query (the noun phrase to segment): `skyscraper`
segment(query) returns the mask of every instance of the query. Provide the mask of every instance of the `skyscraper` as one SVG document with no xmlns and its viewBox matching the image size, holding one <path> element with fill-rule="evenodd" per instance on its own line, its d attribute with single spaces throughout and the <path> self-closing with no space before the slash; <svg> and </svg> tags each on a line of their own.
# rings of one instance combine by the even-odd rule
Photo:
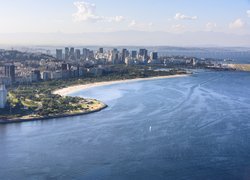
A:
<svg viewBox="0 0 250 180">
<path fill-rule="evenodd" d="M 40 70 L 34 70 L 33 72 L 32 70 L 33 79 L 34 77 L 35 81 L 40 81 L 41 79 L 41 75 Z"/>
<path fill-rule="evenodd" d="M 102 54 L 104 53 L 104 48 L 99 48 L 99 51 L 98 52 Z"/>
<path fill-rule="evenodd" d="M 140 49 L 139 52 L 139 56 L 143 57 L 145 59 L 149 58 L 148 57 L 148 53 L 147 49 Z"/>
<path fill-rule="evenodd" d="M 62 60 L 63 58 L 63 53 L 62 49 L 56 49 L 56 57 L 58 60 Z"/>
<path fill-rule="evenodd" d="M 70 53 L 69 51 L 70 56 L 74 56 L 75 54 L 75 52 L 74 47 L 71 47 L 70 49 Z"/>
<path fill-rule="evenodd" d="M 111 58 L 112 64 L 116 64 L 120 63 L 118 62 L 119 60 L 119 56 L 118 55 L 119 51 L 117 49 L 113 49 L 111 53 Z"/>
<path fill-rule="evenodd" d="M 7 91 L 5 87 L 5 85 L 1 84 L 0 85 L 0 108 L 4 108 L 6 104 L 7 98 Z"/>
<path fill-rule="evenodd" d="M 131 57 L 134 58 L 138 57 L 137 56 L 137 51 L 132 51 L 131 53 Z"/>
<path fill-rule="evenodd" d="M 122 62 L 120 63 L 125 64 L 125 60 L 128 54 L 128 53 L 127 49 L 122 49 L 122 55 L 121 60 Z"/>
<path fill-rule="evenodd" d="M 151 52 L 150 59 L 153 60 L 158 60 L 158 53 L 156 52 Z"/>
<path fill-rule="evenodd" d="M 78 59 L 79 61 L 81 57 L 81 53 L 80 49 L 76 49 L 75 52 L 77 61 Z"/>
<path fill-rule="evenodd" d="M 147 65 L 148 61 L 148 50 L 146 49 L 140 49 L 139 51 L 138 58 L 142 63 L 146 63 Z"/>
<path fill-rule="evenodd" d="M 69 48 L 67 46 L 65 49 L 65 60 L 69 60 Z"/>
<path fill-rule="evenodd" d="M 89 55 L 89 49 L 85 48 L 83 48 L 82 52 L 82 56 L 85 61 L 88 57 Z"/>
<path fill-rule="evenodd" d="M 10 78 L 11 79 L 11 83 L 14 83 L 15 81 L 15 66 L 11 64 L 12 65 L 5 65 L 5 76 Z"/>
</svg>

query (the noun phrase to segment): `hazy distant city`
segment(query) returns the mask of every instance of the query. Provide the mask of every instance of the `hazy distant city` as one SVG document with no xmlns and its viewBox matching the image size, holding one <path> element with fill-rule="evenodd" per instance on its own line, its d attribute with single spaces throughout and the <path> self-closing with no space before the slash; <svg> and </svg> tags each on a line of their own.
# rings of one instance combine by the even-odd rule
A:
<svg viewBox="0 0 250 180">
<path fill-rule="evenodd" d="M 229 59 L 202 58 L 183 56 L 168 56 L 163 54 L 161 55 L 157 52 L 151 52 L 144 48 L 136 50 L 129 50 L 125 48 L 120 49 L 114 48 L 115 49 L 100 48 L 97 50 L 91 50 L 87 48 L 80 49 L 72 47 L 66 47 L 63 49 L 56 49 L 53 55 L 50 50 L 43 53 L 22 52 L 15 50 L 0 50 L 0 61 L 1 65 L 0 78 L 1 82 L 6 85 L 10 85 L 13 83 L 21 83 L 19 84 L 35 82 L 43 80 L 64 79 L 78 77 L 82 77 L 87 74 L 92 74 L 96 76 L 99 76 L 108 71 L 112 71 L 112 65 L 121 65 L 123 64 L 128 66 L 133 65 L 161 65 L 167 67 L 194 68 L 204 66 L 227 67 L 227 63 L 233 60 Z"/>
<path fill-rule="evenodd" d="M 176 69 L 189 69 L 206 68 L 220 70 L 235 70 L 235 67 L 231 67 L 230 64 L 240 63 L 242 62 L 232 62 L 235 60 L 227 58 L 223 59 L 219 58 L 202 58 L 186 56 L 166 55 L 169 53 L 163 51 L 160 56 L 157 51 L 151 51 L 146 48 L 136 48 L 133 50 L 125 48 L 107 48 L 101 47 L 96 49 L 84 48 L 65 47 L 64 49 L 56 48 L 53 50 L 43 50 L 39 53 L 32 50 L 24 52 L 12 49 L 13 50 L 0 50 L 0 82 L 5 90 L 4 86 L 10 86 L 16 84 L 27 84 L 36 82 L 76 78 L 80 77 L 82 78 L 91 76 L 98 77 L 109 74 L 116 71 L 116 66 L 122 65 L 129 66 L 153 66 Z M 2 92 L 1 107 L 3 107 L 7 100 L 7 91 Z M 247 57 L 248 51 L 243 49 L 239 49 L 240 54 Z M 184 48 L 168 47 L 168 51 L 175 50 L 185 50 Z M 226 50 L 215 49 L 221 53 L 230 56 Z M 200 50 L 197 48 L 192 49 L 185 49 L 195 53 L 195 51 Z M 231 52 L 237 53 L 235 50 Z M 161 52 L 163 47 L 160 47 Z M 211 51 L 214 49 L 207 49 Z M 197 55 L 201 55 L 198 52 Z"/>
</svg>

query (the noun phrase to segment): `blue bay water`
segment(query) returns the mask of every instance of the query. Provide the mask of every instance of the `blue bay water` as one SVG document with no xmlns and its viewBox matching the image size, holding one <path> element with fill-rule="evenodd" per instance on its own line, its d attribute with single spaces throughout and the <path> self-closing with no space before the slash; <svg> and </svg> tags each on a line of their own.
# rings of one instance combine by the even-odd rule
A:
<svg viewBox="0 0 250 180">
<path fill-rule="evenodd" d="M 117 84 L 93 88 L 77 92 L 71 95 L 100 99 L 110 106 L 106 109 L 90 115 L 24 123 L 4 125 L 0 125 L 0 179 L 26 179 L 105 179 L 109 180 L 126 179 L 216 179 L 250 179 L 250 74 L 242 72 L 200 72 L 188 77 L 134 82 Z"/>
</svg>

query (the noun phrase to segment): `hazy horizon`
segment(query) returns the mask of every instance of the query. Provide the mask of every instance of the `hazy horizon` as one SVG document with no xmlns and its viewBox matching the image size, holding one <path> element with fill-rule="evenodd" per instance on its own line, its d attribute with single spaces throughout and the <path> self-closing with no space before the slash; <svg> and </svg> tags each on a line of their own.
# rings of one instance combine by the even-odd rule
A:
<svg viewBox="0 0 250 180">
<path fill-rule="evenodd" d="M 236 0 L 206 1 L 193 0 L 185 1 L 181 0 L 175 1 L 168 0 L 164 1 L 142 0 L 133 1 L 129 0 L 123 2 L 112 0 L 103 1 L 99 0 L 77 0 L 59 1 L 39 0 L 35 2 L 31 0 L 19 0 L 6 1 L 0 0 L 1 4 L 0 11 L 0 22 L 2 25 L 0 32 L 1 45 L 75 45 L 79 44 L 84 45 L 142 45 L 187 46 L 223 46 L 230 47 L 235 46 L 250 47 L 250 1 L 246 0 L 234 1 Z"/>
<path fill-rule="evenodd" d="M 0 46 L 67 46 L 132 46 L 163 46 L 186 47 L 250 47 L 250 35 L 238 35 L 222 33 L 210 32 L 188 32 L 180 34 L 175 33 L 159 32 L 127 31 L 118 31 L 116 32 L 112 32 L 80 33 L 10 33 L 0 34 L 1 41 Z M 198 36 L 201 36 L 195 42 L 194 39 Z"/>
</svg>

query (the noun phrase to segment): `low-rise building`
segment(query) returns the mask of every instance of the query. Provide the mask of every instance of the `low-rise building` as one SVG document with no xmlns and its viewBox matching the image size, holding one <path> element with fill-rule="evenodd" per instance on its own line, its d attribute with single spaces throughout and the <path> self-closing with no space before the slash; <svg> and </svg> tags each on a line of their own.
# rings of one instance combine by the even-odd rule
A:
<svg viewBox="0 0 250 180">
<path fill-rule="evenodd" d="M 6 84 L 4 85 L 8 86 L 12 84 L 11 78 L 10 77 L 2 76 L 0 78 L 0 84 Z"/>
<path fill-rule="evenodd" d="M 51 79 L 56 79 L 54 80 L 62 79 L 62 71 L 58 71 L 60 70 L 52 72 L 51 73 Z"/>
<path fill-rule="evenodd" d="M 50 79 L 51 79 L 51 73 L 49 71 L 45 71 L 41 73 L 41 76 L 42 80 L 46 81 Z"/>
</svg>

